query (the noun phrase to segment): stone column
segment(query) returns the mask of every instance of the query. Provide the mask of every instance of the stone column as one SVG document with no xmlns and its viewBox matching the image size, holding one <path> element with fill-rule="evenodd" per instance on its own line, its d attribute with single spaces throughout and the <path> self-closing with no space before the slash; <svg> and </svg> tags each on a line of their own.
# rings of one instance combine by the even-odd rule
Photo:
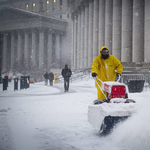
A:
<svg viewBox="0 0 150 150">
<path fill-rule="evenodd" d="M 32 12 L 33 8 L 33 4 L 32 1 L 28 1 L 28 11 Z"/>
<path fill-rule="evenodd" d="M 39 8 L 39 3 L 35 3 L 35 12 L 38 12 Z"/>
<path fill-rule="evenodd" d="M 67 11 L 68 7 L 67 9 L 67 2 L 69 1 L 65 0 L 62 0 L 62 7 L 63 5 L 62 11 Z"/>
<path fill-rule="evenodd" d="M 78 26 L 77 29 L 78 27 L 77 32 L 77 53 L 78 51 L 77 56 L 77 69 L 81 68 L 80 67 L 80 62 L 81 52 L 80 48 L 81 42 L 81 15 L 80 11 L 81 11 L 79 8 L 78 13 L 78 19 L 77 24 L 78 22 Z"/>
<path fill-rule="evenodd" d="M 74 64 L 75 60 L 74 56 L 75 58 L 74 53 L 75 50 L 74 47 L 75 41 L 74 43 L 75 39 L 75 33 L 76 35 L 75 26 L 75 18 L 74 14 L 75 13 L 71 14 L 71 21 L 72 19 L 71 23 L 72 29 L 71 27 L 72 31 L 72 37 L 71 44 L 72 42 L 71 47 L 71 68 L 74 69 Z"/>
<path fill-rule="evenodd" d="M 55 55 L 56 57 L 55 62 L 55 66 L 56 68 L 60 68 L 60 34 L 58 33 L 56 33 L 56 37 L 55 50 Z"/>
<path fill-rule="evenodd" d="M 50 30 L 48 33 L 48 39 L 47 52 L 47 60 L 48 58 L 47 63 L 47 67 L 49 71 L 52 67 L 52 62 L 53 64 L 52 59 L 52 33 Z"/>
<path fill-rule="evenodd" d="M 88 67 L 91 67 L 93 60 L 93 2 L 91 1 L 89 1 L 89 21 L 88 36 Z"/>
<path fill-rule="evenodd" d="M 22 42 L 21 31 L 18 31 L 17 34 L 18 38 L 17 45 L 17 57 L 18 63 L 21 63 L 22 61 L 22 53 L 21 44 Z"/>
<path fill-rule="evenodd" d="M 93 24 L 93 59 L 95 59 L 95 58 L 98 54 L 99 51 L 98 46 L 98 22 L 99 18 L 98 20 L 99 8 L 99 0 L 94 0 L 94 9 L 93 7 L 94 11 L 94 15 L 93 19 L 94 17 Z"/>
<path fill-rule="evenodd" d="M 85 15 L 84 11 L 85 11 L 84 5 L 80 6 L 82 7 L 81 10 L 81 48 L 80 46 L 81 54 L 81 65 L 80 63 L 81 68 L 83 68 L 84 62 L 84 29 L 85 27 L 84 22 L 85 24 L 84 19 Z"/>
<path fill-rule="evenodd" d="M 55 11 L 59 12 L 60 10 L 60 0 L 58 0 L 54 3 L 56 4 L 55 7 L 56 5 L 56 10 Z"/>
<path fill-rule="evenodd" d="M 113 40 L 112 46 L 113 52 L 112 50 L 112 55 L 113 55 L 120 60 L 121 60 L 121 28 L 122 12 L 122 1 L 120 0 L 113 0 L 113 38 L 112 42 Z"/>
<path fill-rule="evenodd" d="M 41 69 L 41 72 L 44 68 L 44 30 L 40 29 L 39 32 L 39 69 Z"/>
<path fill-rule="evenodd" d="M 133 0 L 133 41 L 132 50 L 133 48 L 132 57 L 132 61 L 135 62 L 142 62 L 144 59 L 144 50 L 143 52 L 144 48 L 144 0 Z"/>
<path fill-rule="evenodd" d="M 111 55 L 112 52 L 112 20 L 113 6 L 113 1 L 111 0 L 106 0 L 105 3 L 105 46 L 108 47 L 108 48 L 110 52 Z"/>
<path fill-rule="evenodd" d="M 73 68 L 76 69 L 77 67 L 77 14 L 75 13 L 73 21 L 73 33 L 72 31 L 73 35 L 73 40 L 74 38 L 73 43 Z"/>
<path fill-rule="evenodd" d="M 16 33 L 12 32 L 11 33 L 11 70 L 12 70 L 15 63 L 15 58 L 16 54 L 15 53 L 15 35 L 14 34 Z"/>
<path fill-rule="evenodd" d="M 98 48 L 100 52 L 100 48 L 103 46 L 105 46 L 105 0 L 99 0 L 99 41 L 98 44 L 99 42 Z"/>
<path fill-rule="evenodd" d="M 85 21 L 84 32 L 85 30 L 84 35 L 84 68 L 87 68 L 88 66 L 88 31 L 89 25 L 88 21 L 89 23 L 88 17 L 89 19 L 89 6 L 87 2 L 85 5 Z"/>
<path fill-rule="evenodd" d="M 149 18 L 150 14 L 150 0 L 145 0 L 145 35 L 144 40 L 145 38 L 145 42 L 144 45 L 145 43 L 144 52 L 144 62 L 146 63 L 150 63 L 150 49 L 149 51 L 150 47 L 150 16 Z"/>
<path fill-rule="evenodd" d="M 123 0 L 122 3 L 122 38 L 121 59 L 122 62 L 132 62 L 132 24 L 133 4 L 133 0 Z"/>
<path fill-rule="evenodd" d="M 49 0 L 49 12 L 52 13 L 53 11 L 53 2 L 54 4 L 53 0 Z"/>
<path fill-rule="evenodd" d="M 25 31 L 25 39 L 24 44 L 25 42 L 24 49 L 24 53 L 25 63 L 27 67 L 29 64 L 28 60 L 29 62 L 29 35 L 28 31 Z"/>
<path fill-rule="evenodd" d="M 34 30 L 32 30 L 32 40 L 31 53 L 31 63 L 32 67 L 35 67 L 37 65 L 36 58 L 36 43 L 37 45 L 36 40 L 36 31 Z"/>
<path fill-rule="evenodd" d="M 2 62 L 3 68 L 2 66 L 4 74 L 7 70 L 8 66 L 6 65 L 8 65 L 7 56 L 7 51 L 8 39 L 8 35 L 9 34 L 5 33 L 3 35 L 3 49 Z"/>
<path fill-rule="evenodd" d="M 42 4 L 43 4 L 42 8 L 43 6 L 43 11 L 44 13 L 48 11 L 46 11 L 47 0 L 45 0 L 45 2 L 44 0 Z"/>
</svg>

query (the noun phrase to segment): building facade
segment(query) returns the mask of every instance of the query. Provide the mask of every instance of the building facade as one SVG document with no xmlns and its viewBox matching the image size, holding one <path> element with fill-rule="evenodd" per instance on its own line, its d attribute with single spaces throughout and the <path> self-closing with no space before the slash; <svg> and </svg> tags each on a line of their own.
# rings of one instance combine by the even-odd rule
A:
<svg viewBox="0 0 150 150">
<path fill-rule="evenodd" d="M 100 48 L 105 45 L 109 48 L 111 54 L 118 58 L 122 63 L 124 67 L 124 71 L 149 71 L 150 61 L 150 20 L 149 16 L 150 12 L 150 0 L 73 0 L 7 0 L 0 0 L 0 58 L 1 64 L 0 69 L 2 73 L 15 72 L 20 72 L 24 74 L 28 73 L 31 74 L 42 74 L 46 71 L 54 70 L 60 73 L 66 62 L 73 70 L 80 70 L 88 68 L 91 68 L 93 60 L 99 53 Z"/>
<path fill-rule="evenodd" d="M 86 68 L 90 68 L 92 64 L 93 59 L 98 55 L 101 47 L 106 45 L 109 49 L 111 54 L 118 58 L 123 64 L 124 70 L 133 71 L 149 71 L 150 61 L 150 16 L 149 18 L 150 12 L 150 0 L 75 0 L 71 5 L 71 10 L 73 25 L 73 33 L 72 37 L 73 41 L 72 50 L 72 68 L 79 69 Z"/>
<path fill-rule="evenodd" d="M 45 71 L 49 72 L 51 70 L 55 70 L 55 73 L 60 73 L 60 70 L 64 67 L 65 63 L 71 64 L 71 50 L 70 52 L 71 46 L 71 29 L 70 4 L 70 0 L 9 0 L 0 0 L 0 41 L 1 67 L 2 73 L 14 72 L 19 72 L 25 74 L 31 74 L 36 75 L 34 74 L 42 75 Z"/>
</svg>

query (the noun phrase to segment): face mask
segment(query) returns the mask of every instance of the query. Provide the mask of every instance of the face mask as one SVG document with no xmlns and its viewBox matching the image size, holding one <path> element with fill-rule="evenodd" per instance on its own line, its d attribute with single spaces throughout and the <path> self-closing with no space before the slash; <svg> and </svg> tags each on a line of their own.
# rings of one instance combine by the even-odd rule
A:
<svg viewBox="0 0 150 150">
<path fill-rule="evenodd" d="M 109 58 L 109 54 L 104 54 L 106 55 L 102 54 L 101 53 L 101 57 L 104 59 L 108 59 Z"/>
</svg>

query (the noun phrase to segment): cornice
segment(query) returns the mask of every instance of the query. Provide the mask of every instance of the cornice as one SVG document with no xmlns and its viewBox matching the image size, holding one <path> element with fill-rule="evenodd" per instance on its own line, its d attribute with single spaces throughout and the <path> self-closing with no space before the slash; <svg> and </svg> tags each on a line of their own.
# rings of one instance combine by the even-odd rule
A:
<svg viewBox="0 0 150 150">
<path fill-rule="evenodd" d="M 20 29 L 37 28 L 50 28 L 54 30 L 57 30 L 66 31 L 66 27 L 68 23 L 67 21 L 60 19 L 55 19 L 57 18 L 43 16 L 35 13 L 29 12 L 22 10 L 14 8 L 9 7 L 5 7 L 1 9 L 0 10 L 0 15 L 4 14 L 4 15 L 6 14 L 1 12 L 3 12 L 11 10 L 11 11 L 18 12 L 19 14 L 19 15 L 23 13 L 25 15 L 30 15 L 33 17 L 27 17 L 27 19 L 23 19 L 25 18 L 18 16 L 21 18 L 14 19 L 16 18 L 11 19 L 11 16 L 9 16 L 9 20 L 6 20 L 0 21 L 0 31 L 15 30 Z"/>
</svg>

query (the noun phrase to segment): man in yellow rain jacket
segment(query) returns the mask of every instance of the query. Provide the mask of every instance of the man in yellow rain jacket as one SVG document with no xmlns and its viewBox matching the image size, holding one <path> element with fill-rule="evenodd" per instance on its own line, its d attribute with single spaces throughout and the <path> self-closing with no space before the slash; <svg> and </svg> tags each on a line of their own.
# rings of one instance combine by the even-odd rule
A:
<svg viewBox="0 0 150 150">
<path fill-rule="evenodd" d="M 109 81 L 115 81 L 115 77 L 116 75 L 118 76 L 122 74 L 123 67 L 120 61 L 115 57 L 109 54 L 109 49 L 107 47 L 103 46 L 100 50 L 100 54 L 95 58 L 93 62 L 91 71 L 92 75 L 92 77 L 96 77 L 96 75 L 98 79 L 99 78 L 102 82 Z M 97 91 L 98 100 L 103 100 L 107 99 L 105 97 L 99 88 L 97 84 L 96 83 Z M 96 80 L 101 87 L 101 82 L 96 79 Z M 106 94 L 105 91 L 104 93 Z"/>
</svg>

